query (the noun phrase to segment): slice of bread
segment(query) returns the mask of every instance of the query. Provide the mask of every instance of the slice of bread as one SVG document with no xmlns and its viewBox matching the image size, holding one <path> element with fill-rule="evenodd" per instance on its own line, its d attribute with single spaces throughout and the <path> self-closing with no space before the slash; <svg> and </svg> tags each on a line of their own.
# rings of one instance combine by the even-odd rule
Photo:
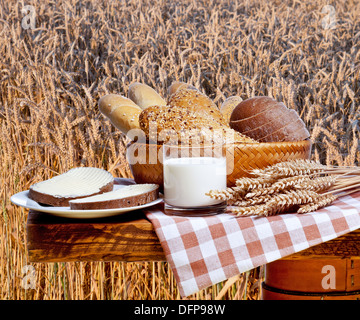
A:
<svg viewBox="0 0 360 320">
<path fill-rule="evenodd" d="M 80 199 L 72 200 L 69 202 L 71 210 L 88 210 L 105 209 L 122 208 L 138 206 L 154 201 L 158 198 L 159 189 L 159 185 L 155 184 L 139 184 L 133 185 L 126 186 L 117 190 L 93 196 Z"/>
<path fill-rule="evenodd" d="M 47 180 L 37 183 L 31 186 L 29 192 L 29 198 L 41 204 L 63 207 L 64 206 L 69 206 L 69 201 L 75 199 L 87 197 L 98 194 L 111 191 L 113 190 L 114 180 L 113 176 L 107 171 L 102 169 L 89 167 L 77 167 L 79 168 L 74 168 L 64 173 Z"/>
</svg>

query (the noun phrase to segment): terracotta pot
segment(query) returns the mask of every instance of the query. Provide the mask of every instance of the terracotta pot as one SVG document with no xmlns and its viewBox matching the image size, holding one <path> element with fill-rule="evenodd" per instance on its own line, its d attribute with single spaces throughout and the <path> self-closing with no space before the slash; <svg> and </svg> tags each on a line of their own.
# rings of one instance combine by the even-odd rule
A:
<svg viewBox="0 0 360 320">
<path fill-rule="evenodd" d="M 278 260 L 268 264 L 265 267 L 265 280 L 262 286 L 262 300 L 360 300 L 360 260 L 344 259 L 335 259 L 330 259 Z"/>
<path fill-rule="evenodd" d="M 253 169 L 261 169 L 279 162 L 297 159 L 310 159 L 312 143 L 311 140 L 303 140 L 305 141 L 288 142 L 250 143 L 238 143 L 226 145 L 227 152 L 226 156 L 227 160 L 227 183 L 228 187 L 234 186 L 237 178 L 249 176 L 249 172 Z M 127 157 L 134 179 L 138 183 L 156 183 L 162 186 L 163 182 L 162 145 L 150 144 L 131 142 L 127 147 Z"/>
</svg>

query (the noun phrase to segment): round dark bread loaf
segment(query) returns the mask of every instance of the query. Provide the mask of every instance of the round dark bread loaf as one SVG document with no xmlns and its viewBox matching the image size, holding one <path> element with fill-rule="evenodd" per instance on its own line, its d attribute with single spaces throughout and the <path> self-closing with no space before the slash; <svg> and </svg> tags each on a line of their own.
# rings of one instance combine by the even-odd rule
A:
<svg viewBox="0 0 360 320">
<path fill-rule="evenodd" d="M 248 118 L 236 121 L 231 121 L 229 126 L 240 132 L 248 132 L 252 130 L 257 129 L 268 123 L 274 121 L 276 118 L 281 123 L 279 128 L 288 122 L 286 118 L 289 114 L 289 109 L 285 107 L 286 106 L 282 104 L 277 107 L 273 107 L 268 109 L 253 116 Z M 298 120 L 298 115 L 297 117 Z"/>
<path fill-rule="evenodd" d="M 285 126 L 270 134 L 259 139 L 260 142 L 271 142 L 278 141 L 276 142 L 289 141 L 297 141 L 304 140 L 310 136 L 310 135 L 301 119 L 299 119 L 295 122 L 290 122 Z"/>
<path fill-rule="evenodd" d="M 278 114 L 274 112 L 268 116 L 268 121 L 254 129 L 246 131 L 244 131 L 244 134 L 248 134 L 252 136 L 257 136 L 259 140 L 260 139 L 282 128 L 288 124 L 288 123 L 295 122 L 299 120 L 297 113 L 293 110 L 286 109 L 283 113 Z M 256 116 L 254 119 L 257 118 Z M 252 121 L 251 119 L 250 122 Z"/>
<path fill-rule="evenodd" d="M 269 109 L 282 103 L 279 102 L 270 97 L 264 96 L 257 96 L 252 98 L 247 99 L 239 103 L 234 109 L 230 117 L 230 122 L 242 120 L 255 116 Z M 284 105 L 285 109 L 287 107 Z"/>
<path fill-rule="evenodd" d="M 233 111 L 230 118 L 230 127 L 239 132 L 251 138 L 260 142 L 300 141 L 307 139 L 310 135 L 304 123 L 296 111 L 287 108 L 284 104 L 269 97 L 255 97 L 246 100 L 238 104 Z"/>
</svg>

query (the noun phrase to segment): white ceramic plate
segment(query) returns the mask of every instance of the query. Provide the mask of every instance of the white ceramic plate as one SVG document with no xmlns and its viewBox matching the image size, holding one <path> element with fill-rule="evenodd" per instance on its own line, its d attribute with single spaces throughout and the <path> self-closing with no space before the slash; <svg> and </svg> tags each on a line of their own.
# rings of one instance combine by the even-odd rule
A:
<svg viewBox="0 0 360 320">
<path fill-rule="evenodd" d="M 146 208 L 158 204 L 163 200 L 161 196 L 154 201 L 143 205 L 125 208 L 104 209 L 94 210 L 70 210 L 70 207 L 61 207 L 43 206 L 28 197 L 29 190 L 20 192 L 12 196 L 10 200 L 16 205 L 29 209 L 42 212 L 48 213 L 56 216 L 68 218 L 84 219 L 95 218 L 100 218 L 112 216 L 117 215 L 131 211 Z M 120 185 L 114 184 L 114 190 L 116 190 L 125 187 L 125 185 Z"/>
</svg>

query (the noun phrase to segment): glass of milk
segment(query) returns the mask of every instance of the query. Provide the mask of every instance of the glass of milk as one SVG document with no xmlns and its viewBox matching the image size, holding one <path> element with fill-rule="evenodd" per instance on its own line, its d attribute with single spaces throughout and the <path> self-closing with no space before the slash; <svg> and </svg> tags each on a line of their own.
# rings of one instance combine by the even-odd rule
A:
<svg viewBox="0 0 360 320">
<path fill-rule="evenodd" d="M 212 144 L 203 146 L 197 145 L 165 145 L 163 147 L 164 196 L 165 213 L 170 214 L 186 216 L 197 216 L 212 215 L 224 212 L 227 204 L 226 201 L 212 199 L 205 194 L 211 190 L 221 190 L 226 189 L 226 150 L 224 144 Z"/>
</svg>

